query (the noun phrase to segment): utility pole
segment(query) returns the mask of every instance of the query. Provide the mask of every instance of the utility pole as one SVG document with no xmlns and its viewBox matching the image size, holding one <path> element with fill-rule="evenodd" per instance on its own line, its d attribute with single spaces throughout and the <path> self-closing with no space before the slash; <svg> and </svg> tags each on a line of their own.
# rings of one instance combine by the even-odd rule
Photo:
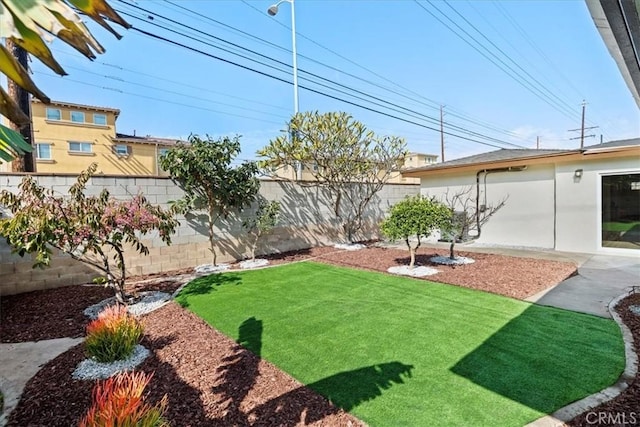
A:
<svg viewBox="0 0 640 427">
<path fill-rule="evenodd" d="M 440 108 L 440 126 L 441 146 L 441 161 L 443 162 L 445 161 L 444 142 L 444 137 L 443 116 L 443 105 L 441 105 Z"/>
<path fill-rule="evenodd" d="M 10 127 L 21 134 L 27 143 L 34 147 L 31 116 L 30 95 L 29 93 L 10 79 L 7 79 L 8 85 L 8 94 L 11 99 L 15 101 L 20 108 L 29 118 L 29 123 L 21 127 L 11 122 Z M 29 153 L 25 153 L 23 157 L 17 157 L 12 163 L 12 170 L 15 172 L 34 172 L 36 171 L 33 151 Z M 6 43 L 7 50 L 12 53 L 19 63 L 26 69 L 28 69 L 28 56 L 26 51 L 12 41 L 11 39 L 7 38 Z"/>
<path fill-rule="evenodd" d="M 568 130 L 571 132 L 580 131 L 580 136 L 578 137 L 570 138 L 570 140 L 580 139 L 580 149 L 582 150 L 584 147 L 584 139 L 587 137 L 595 137 L 595 134 L 585 135 L 585 130 L 595 129 L 599 126 L 594 126 L 585 128 L 585 110 L 587 103 L 583 100 L 582 106 L 582 110 L 581 127 L 577 129 Z"/>
<path fill-rule="evenodd" d="M 538 151 L 540 147 L 539 142 L 540 137 L 538 135 L 536 138 L 536 148 Z"/>
</svg>

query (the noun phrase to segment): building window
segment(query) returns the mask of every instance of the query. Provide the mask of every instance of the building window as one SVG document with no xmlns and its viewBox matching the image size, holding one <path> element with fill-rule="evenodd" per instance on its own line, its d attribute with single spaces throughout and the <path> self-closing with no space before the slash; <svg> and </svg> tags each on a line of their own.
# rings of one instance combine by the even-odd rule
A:
<svg viewBox="0 0 640 427">
<path fill-rule="evenodd" d="M 46 119 L 49 120 L 54 120 L 58 121 L 61 120 L 61 111 L 60 109 L 50 108 L 46 108 Z"/>
<path fill-rule="evenodd" d="M 84 123 L 85 121 L 85 114 L 84 112 L 76 111 L 71 111 L 71 121 L 77 123 Z"/>
<path fill-rule="evenodd" d="M 117 156 L 128 156 L 129 154 L 129 148 L 127 145 L 123 144 L 119 144 L 114 146 L 114 151 Z"/>
<path fill-rule="evenodd" d="M 92 153 L 92 145 L 94 144 L 87 142 L 69 142 L 69 152 L 74 153 Z"/>
<path fill-rule="evenodd" d="M 93 115 L 93 123 L 97 125 L 102 125 L 106 126 L 107 124 L 107 118 L 105 114 L 101 114 L 95 113 Z"/>
<path fill-rule="evenodd" d="M 40 160 L 50 160 L 52 159 L 51 148 L 51 144 L 47 143 L 37 143 L 36 146 L 36 158 Z"/>
<path fill-rule="evenodd" d="M 601 220 L 602 228 L 602 246 L 620 248 L 640 250 L 640 198 L 637 192 L 640 173 L 618 175 L 602 176 L 601 186 L 602 192 L 602 216 Z"/>
</svg>

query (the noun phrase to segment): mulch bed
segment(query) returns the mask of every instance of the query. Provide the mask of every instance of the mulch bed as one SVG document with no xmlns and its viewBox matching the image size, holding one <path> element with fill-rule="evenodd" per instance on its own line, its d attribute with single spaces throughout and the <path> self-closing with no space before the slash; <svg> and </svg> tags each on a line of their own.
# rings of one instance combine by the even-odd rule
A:
<svg viewBox="0 0 640 427">
<path fill-rule="evenodd" d="M 416 265 L 433 267 L 439 270 L 438 274 L 422 277 L 424 280 L 457 285 L 520 299 L 524 299 L 548 288 L 575 274 L 577 269 L 573 263 L 479 253 L 456 252 L 456 256 L 472 257 L 476 263 L 454 266 L 439 265 L 430 262 L 430 258 L 438 255 L 449 256 L 447 251 L 428 248 L 419 248 L 416 258 Z M 377 271 L 386 272 L 389 267 L 409 264 L 409 251 L 389 248 L 370 247 L 360 251 L 335 252 L 321 256 L 318 260 L 332 264 Z"/>
<path fill-rule="evenodd" d="M 155 374 L 148 388 L 150 402 L 155 403 L 166 394 L 169 400 L 166 416 L 173 426 L 359 426 L 363 424 L 272 365 L 249 352 L 173 302 L 143 317 L 145 328 L 144 345 L 153 353 L 138 369 Z M 86 321 L 82 312 L 86 307 L 112 295 L 112 291 L 99 286 L 73 286 L 2 298 L 2 342 L 15 342 L 83 335 Z M 47 363 L 28 383 L 20 402 L 9 418 L 9 426 L 74 426 L 90 405 L 93 382 L 72 380 L 71 373 L 84 357 L 83 348 L 80 344 Z M 425 279 L 479 289 L 517 298 L 524 298 L 557 283 L 575 272 L 574 264 L 476 253 L 466 254 L 462 256 L 471 256 L 477 261 L 473 264 L 453 267 L 437 266 L 441 272 Z M 408 263 L 408 253 L 402 250 L 375 248 L 352 252 L 326 247 L 269 256 L 272 265 L 312 258 L 337 265 L 384 271 L 390 266 Z M 127 289 L 134 291 L 157 290 L 172 292 L 184 282 L 173 275 L 191 271 L 179 271 L 131 279 Z M 629 411 L 640 406 L 640 381 L 636 380 L 628 390 L 612 402 L 601 407 L 603 411 Z M 635 334 L 637 344 L 640 340 L 640 320 L 623 309 L 632 302 L 625 301 L 621 306 L 623 317 Z M 431 265 L 427 258 L 443 252 L 432 249 L 423 249 L 417 260 L 421 265 Z M 589 425 L 584 418 L 576 418 L 570 426 Z M 640 296 L 635 294 L 635 304 L 640 304 Z"/>
</svg>

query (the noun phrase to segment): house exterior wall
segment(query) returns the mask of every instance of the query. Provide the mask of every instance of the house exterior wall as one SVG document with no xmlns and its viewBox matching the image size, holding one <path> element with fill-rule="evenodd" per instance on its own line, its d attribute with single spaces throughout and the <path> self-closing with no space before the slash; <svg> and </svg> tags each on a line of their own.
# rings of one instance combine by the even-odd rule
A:
<svg viewBox="0 0 640 427">
<path fill-rule="evenodd" d="M 478 243 L 483 244 L 553 249 L 570 252 L 637 254 L 638 250 L 630 249 L 606 248 L 602 246 L 602 201 L 601 184 L 603 176 L 640 173 L 640 156 L 634 154 L 623 157 L 586 155 L 574 160 L 530 165 L 522 172 L 504 172 L 487 175 L 486 191 L 481 177 L 481 201 L 486 196 L 488 204 L 497 204 L 503 197 L 508 196 L 505 206 L 494 215 L 483 228 Z M 433 196 L 442 199 L 447 190 L 457 191 L 464 187 L 473 186 L 472 195 L 475 199 L 476 174 L 472 172 L 456 173 L 452 171 L 421 178 L 421 194 Z M 582 177 L 576 178 L 576 170 L 582 170 Z"/>
<path fill-rule="evenodd" d="M 476 243 L 492 245 L 517 246 L 537 248 L 554 248 L 554 221 L 553 217 L 554 207 L 554 167 L 550 165 L 528 167 L 525 171 L 490 173 L 486 176 L 486 185 L 482 174 L 480 181 L 480 204 L 497 205 L 506 197 L 505 206 L 496 212 L 482 228 L 480 237 Z M 431 196 L 443 201 L 448 190 L 452 194 L 471 187 L 469 195 L 475 202 L 476 194 L 476 174 L 468 172 L 460 174 L 451 174 L 421 178 L 421 194 Z"/>
<path fill-rule="evenodd" d="M 630 156 L 630 157 L 599 160 L 595 157 L 592 161 L 587 158 L 580 162 L 558 164 L 556 173 L 558 206 L 557 215 L 557 234 L 556 249 L 564 251 L 594 253 L 617 252 L 629 254 L 630 250 L 607 248 L 601 246 L 602 224 L 601 179 L 603 175 L 609 175 L 633 173 L 640 173 L 640 156 Z M 577 169 L 582 169 L 582 177 L 578 179 L 574 176 Z"/>
<path fill-rule="evenodd" d="M 339 241 L 341 237 L 330 208 L 326 206 L 326 196 L 322 189 L 285 182 L 266 180 L 261 182 L 260 194 L 269 200 L 279 200 L 282 206 L 281 220 L 276 228 L 259 242 L 257 254 L 280 252 L 301 249 Z M 192 267 L 211 262 L 207 229 L 198 214 L 179 217 L 180 224 L 172 238 L 172 245 L 167 247 L 157 235 L 150 235 L 143 241 L 149 246 L 149 256 L 143 256 L 131 250 L 126 251 L 128 274 L 139 275 Z M 12 254 L 4 239 L 0 239 L 0 295 L 5 295 L 88 282 L 101 274 L 63 254 L 55 253 L 51 267 L 43 270 L 31 268 L 33 261 L 30 256 L 22 257 Z M 182 191 L 169 178 L 151 177 L 94 176 L 90 181 L 85 194 L 97 195 L 106 187 L 115 198 L 125 199 L 140 192 L 152 203 L 167 207 L 169 201 L 182 197 Z M 218 263 L 241 259 L 248 255 L 250 243 L 242 226 L 242 219 L 252 214 L 253 210 L 246 210 L 243 214 L 230 217 L 216 227 Z M 387 185 L 372 202 L 366 214 L 366 228 L 358 237 L 362 239 L 378 238 L 378 225 L 389 207 L 408 196 L 418 194 L 420 188 L 416 185 Z M 62 194 L 76 181 L 76 176 L 35 175 L 36 179 L 44 186 Z M 23 177 L 18 174 L 0 174 L 0 189 L 7 189 L 15 192 Z"/>
</svg>

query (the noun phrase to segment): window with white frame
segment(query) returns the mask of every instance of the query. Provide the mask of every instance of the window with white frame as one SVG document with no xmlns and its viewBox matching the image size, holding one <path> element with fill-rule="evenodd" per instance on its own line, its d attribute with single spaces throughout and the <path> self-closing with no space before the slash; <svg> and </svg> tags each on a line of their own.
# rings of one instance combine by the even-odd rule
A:
<svg viewBox="0 0 640 427">
<path fill-rule="evenodd" d="M 46 119 L 49 120 L 54 120 L 58 121 L 61 120 L 61 111 L 60 109 L 52 108 L 46 108 Z"/>
<path fill-rule="evenodd" d="M 89 154 L 93 152 L 92 148 L 93 144 L 89 142 L 82 142 L 70 141 L 69 144 L 69 152 L 72 153 Z"/>
<path fill-rule="evenodd" d="M 37 159 L 40 160 L 52 160 L 52 153 L 51 144 L 49 143 L 37 143 L 36 145 L 36 149 L 35 154 Z"/>
<path fill-rule="evenodd" d="M 129 149 L 128 145 L 124 144 L 118 144 L 114 146 L 114 151 L 117 156 L 128 156 L 129 154 Z"/>
<path fill-rule="evenodd" d="M 71 119 L 72 122 L 79 123 L 84 123 L 85 121 L 85 113 L 80 111 L 71 111 L 70 115 Z"/>
<path fill-rule="evenodd" d="M 93 116 L 93 123 L 97 125 L 102 125 L 106 126 L 107 124 L 107 118 L 105 114 L 94 113 Z"/>
</svg>

